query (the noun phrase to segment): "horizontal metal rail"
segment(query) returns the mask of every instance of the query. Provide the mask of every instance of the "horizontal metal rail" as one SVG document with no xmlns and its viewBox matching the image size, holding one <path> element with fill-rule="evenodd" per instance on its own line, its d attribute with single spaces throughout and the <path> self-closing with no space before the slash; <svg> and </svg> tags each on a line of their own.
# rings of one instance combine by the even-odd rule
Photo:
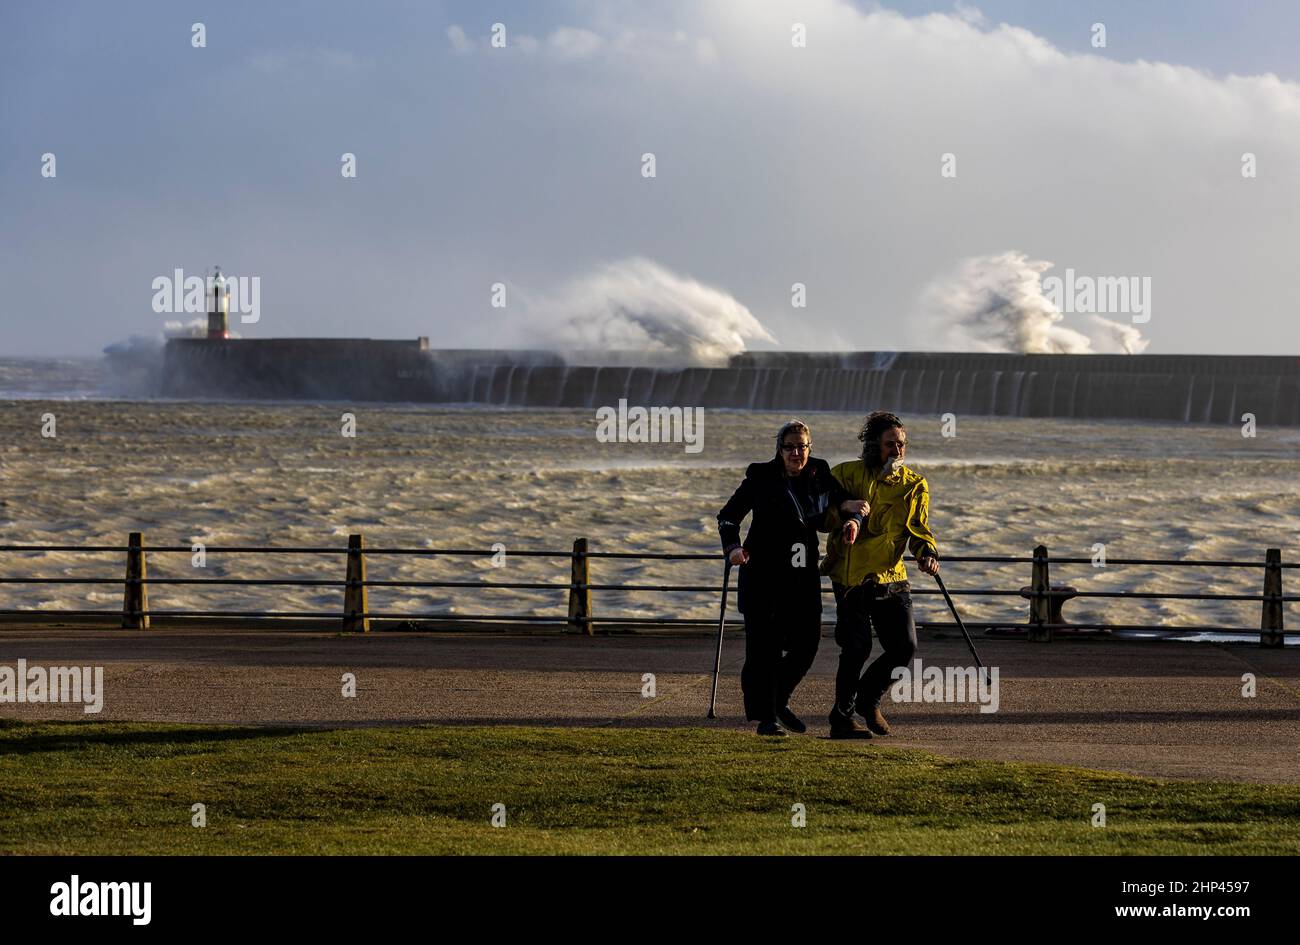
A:
<svg viewBox="0 0 1300 945">
<path fill-rule="evenodd" d="M 126 545 L 0 545 L 0 552 L 114 553 L 127 555 L 127 572 L 124 578 L 0 576 L 0 585 L 121 585 L 125 591 L 122 609 L 0 608 L 0 615 L 42 617 L 121 617 L 125 627 L 147 627 L 151 617 L 343 619 L 344 629 L 367 630 L 369 620 L 524 623 L 563 626 L 590 634 L 595 626 L 712 626 L 713 620 L 695 618 L 594 615 L 591 600 L 592 592 L 709 594 L 714 599 L 721 589 L 715 584 L 592 582 L 590 572 L 591 560 L 720 562 L 720 553 L 592 551 L 584 538 L 575 541 L 573 551 L 422 548 L 366 548 L 361 535 L 351 536 L 347 547 L 327 546 L 165 545 L 148 549 L 148 554 L 213 554 L 344 555 L 348 569 L 345 578 L 201 578 L 148 576 L 142 534 L 132 532 Z M 1282 621 L 1282 606 L 1300 601 L 1300 595 L 1282 594 L 1282 572 L 1300 565 L 1282 562 L 1280 549 L 1269 550 L 1262 561 L 1232 561 L 1195 559 L 1109 558 L 1103 567 L 1142 566 L 1174 568 L 1263 568 L 1266 576 L 1262 593 L 1163 592 L 1116 590 L 1087 590 L 1049 583 L 1049 565 L 1097 565 L 1092 557 L 1051 558 L 1041 544 L 1031 555 L 948 555 L 943 562 L 1031 565 L 1030 583 L 1022 588 L 974 587 L 948 589 L 953 596 L 1001 598 L 1017 597 L 1029 602 L 1029 621 L 967 622 L 974 628 L 1025 630 L 1032 639 L 1049 639 L 1055 630 L 1131 630 L 1183 635 L 1209 632 L 1260 635 L 1261 643 L 1280 646 L 1286 633 Z M 1260 628 L 1194 626 L 1159 628 L 1131 624 L 1070 622 L 1061 618 L 1061 605 L 1073 598 L 1260 602 L 1263 606 Z M 459 557 L 495 558 L 503 553 L 506 557 L 563 560 L 571 564 L 568 579 L 520 582 L 473 580 L 393 580 L 367 579 L 365 560 L 376 556 Z M 370 609 L 368 599 L 369 588 L 565 591 L 569 599 L 568 616 L 512 613 L 457 613 Z M 222 587 L 291 587 L 344 589 L 343 610 L 209 609 L 149 608 L 148 586 L 199 588 L 206 584 Z M 913 588 L 914 595 L 939 595 L 936 588 Z M 921 628 L 954 625 L 917 620 Z"/>
<path fill-rule="evenodd" d="M 310 546 L 217 546 L 201 545 L 205 553 L 278 554 L 348 554 L 347 547 L 329 546 L 320 547 Z M 131 550 L 129 546 L 0 545 L 0 552 L 13 551 L 29 551 L 83 553 L 125 553 Z M 402 548 L 376 549 L 366 548 L 366 554 L 473 556 L 490 557 L 501 552 L 491 549 L 418 549 Z M 571 551 L 519 550 L 507 552 L 511 556 L 558 558 L 569 559 Z M 167 545 L 148 548 L 150 553 L 177 553 L 194 554 L 198 548 L 194 545 Z M 717 554 L 688 557 L 721 557 Z"/>
<path fill-rule="evenodd" d="M 425 588 L 471 588 L 488 590 L 526 589 L 567 591 L 572 588 L 617 592 L 714 592 L 718 589 L 710 585 L 635 585 L 544 582 L 430 581 L 367 580 L 355 583 L 368 587 Z M 142 579 L 98 578 L 31 578 L 0 576 L 0 584 L 108 585 L 136 584 L 159 585 L 280 586 L 307 586 L 346 587 L 351 585 L 347 580 L 222 578 L 152 578 Z M 1267 600 L 1300 601 L 1300 595 L 1282 595 L 1111 591 L 1073 591 L 1071 597 L 1113 598 L 1262 601 Z M 1051 597 L 1053 592 L 1045 591 L 981 588 L 965 589 L 949 588 L 949 595 L 984 596 Z M 911 595 L 940 595 L 939 589 L 912 588 Z M 834 594 L 833 588 L 822 587 L 821 594 Z M 738 594 L 738 588 L 728 587 L 728 594 Z"/>
<path fill-rule="evenodd" d="M 348 554 L 348 548 L 337 546 L 201 546 L 206 553 L 275 554 Z M 1140 565 L 1202 567 L 1266 568 L 1267 562 L 1185 559 L 1106 558 L 1106 565 Z M 587 551 L 586 558 L 649 560 L 722 560 L 722 553 L 648 552 L 613 552 Z M 89 546 L 10 544 L 0 546 L 0 552 L 123 553 L 130 552 L 130 545 L 93 545 Z M 366 555 L 409 555 L 491 557 L 504 552 L 492 549 L 367 548 Z M 1022 555 L 944 555 L 943 562 L 1030 564 L 1044 559 Z M 511 557 L 572 558 L 572 551 L 511 550 L 504 553 Z M 150 546 L 149 553 L 196 553 L 196 545 Z M 1095 559 L 1088 557 L 1051 557 L 1052 564 L 1093 564 Z M 1279 564 L 1283 570 L 1300 568 L 1300 562 Z"/>
<path fill-rule="evenodd" d="M 1215 625 L 1200 625 L 1192 627 L 1178 627 L 1156 628 L 1143 624 L 1093 623 L 1061 623 L 1043 625 L 1051 629 L 1070 630 L 1112 630 L 1142 632 L 1165 635 L 1176 634 L 1226 633 L 1256 635 L 1260 632 L 1259 628 L 1228 627 Z M 601 622 L 613 625 L 674 625 L 708 627 L 717 627 L 717 621 L 704 619 L 651 617 L 643 618 L 628 617 L 624 618 L 601 618 Z M 967 621 L 962 622 L 969 629 L 997 630 L 1027 632 L 1029 626 L 1005 621 Z M 916 620 L 916 627 L 923 629 L 944 629 L 959 630 L 958 625 L 953 622 Z M 730 627 L 743 627 L 743 620 L 728 618 L 725 624 Z M 821 627 L 834 627 L 836 622 L 823 620 Z"/>
<path fill-rule="evenodd" d="M 568 624 L 567 617 L 519 615 L 424 613 L 395 612 L 363 612 L 360 616 L 389 619 L 467 621 L 489 620 L 506 622 L 511 621 L 544 624 Z M 222 610 L 218 611 L 148 609 L 144 611 L 126 611 L 136 616 L 163 616 L 221 618 L 226 617 L 307 618 L 320 619 L 323 615 L 321 611 Z M 0 614 L 16 615 L 98 616 L 117 618 L 122 616 L 123 610 L 64 610 L 0 609 Z M 338 617 L 332 613 L 326 616 Z"/>
<path fill-rule="evenodd" d="M 367 587 L 429 588 L 472 588 L 486 590 L 526 589 L 567 591 L 573 588 L 615 592 L 714 592 L 718 589 L 708 585 L 632 585 L 543 582 L 409 581 L 367 580 L 358 584 Z M 158 585 L 177 585 L 346 587 L 351 585 L 346 580 L 293 579 L 188 579 L 166 578 L 130 579 L 104 578 L 23 578 L 0 576 L 0 584 L 109 585 L 137 584 Z M 1277 595 L 1109 591 L 1088 592 L 1076 591 L 1070 597 L 1257 601 L 1278 600 L 1290 603 L 1300 601 L 1299 595 Z M 1051 597 L 1054 593 L 1047 591 L 995 589 L 987 588 L 962 589 L 950 588 L 949 595 L 983 596 Z M 912 588 L 911 595 L 940 595 L 939 589 Z M 821 594 L 834 594 L 832 588 L 822 587 Z M 726 593 L 736 595 L 739 589 L 732 587 Z"/>
</svg>

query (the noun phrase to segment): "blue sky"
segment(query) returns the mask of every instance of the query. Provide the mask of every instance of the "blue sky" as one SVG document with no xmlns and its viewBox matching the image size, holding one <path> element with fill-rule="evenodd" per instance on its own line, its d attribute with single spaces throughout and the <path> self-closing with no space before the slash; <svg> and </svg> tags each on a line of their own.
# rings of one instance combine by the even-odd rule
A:
<svg viewBox="0 0 1300 945">
<path fill-rule="evenodd" d="M 435 347 L 537 345 L 563 336 L 570 311 L 621 291 L 607 273 L 660 272 L 665 285 L 634 297 L 697 308 L 673 319 L 745 327 L 716 300 L 733 299 L 775 339 L 748 336 L 759 347 L 874 349 L 943 346 L 932 298 L 978 261 L 1014 254 L 1101 276 L 1149 276 L 1155 286 L 1152 319 L 1140 328 L 1150 352 L 1297 353 L 1295 256 L 1300 232 L 1300 5 L 1208 3 L 809 3 L 712 3 L 9 3 L 0 8 L 0 273 L 8 300 L 3 355 L 91 354 L 132 334 L 157 334 L 165 317 L 151 310 L 151 280 L 179 268 L 196 275 L 212 264 L 262 279 L 262 319 L 244 335 L 430 336 Z M 809 45 L 792 56 L 789 23 L 807 22 Z M 509 49 L 487 46 L 492 22 L 507 24 Z M 1259 178 L 1242 180 L 1240 155 L 1259 154 Z M 958 178 L 939 178 L 939 155 L 957 154 Z M 650 150 L 659 162 L 655 180 L 640 176 L 640 155 Z M 495 282 L 510 288 L 505 311 L 488 304 Z M 1106 24 L 1107 48 L 1089 46 L 1091 23 Z M 357 178 L 340 177 L 342 153 L 357 154 Z M 791 308 L 792 283 L 807 285 L 808 308 Z M 190 46 L 191 23 L 206 24 L 207 48 Z M 40 177 L 43 153 L 57 155 L 57 178 Z M 714 294 L 682 291 L 697 280 Z"/>
</svg>

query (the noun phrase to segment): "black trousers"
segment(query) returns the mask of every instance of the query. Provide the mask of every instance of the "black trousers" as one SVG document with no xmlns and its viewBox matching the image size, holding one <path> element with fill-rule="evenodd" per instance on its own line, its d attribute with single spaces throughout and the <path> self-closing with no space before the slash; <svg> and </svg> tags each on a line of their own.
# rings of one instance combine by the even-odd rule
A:
<svg viewBox="0 0 1300 945">
<path fill-rule="evenodd" d="M 882 697 L 892 683 L 892 673 L 895 668 L 907 665 L 915 655 L 917 640 L 909 585 L 900 581 L 898 586 L 866 584 L 850 588 L 833 582 L 833 590 L 837 606 L 835 639 L 841 650 L 836 680 L 836 705 L 846 713 L 879 707 Z M 871 654 L 873 628 L 884 651 L 863 674 L 862 670 Z"/>
<path fill-rule="evenodd" d="M 758 722 L 775 721 L 777 709 L 785 706 L 794 690 L 809 670 L 816 656 L 821 634 L 821 614 L 815 611 L 795 613 L 765 610 L 745 614 L 745 662 L 740 676 L 746 714 L 749 720 Z"/>
</svg>

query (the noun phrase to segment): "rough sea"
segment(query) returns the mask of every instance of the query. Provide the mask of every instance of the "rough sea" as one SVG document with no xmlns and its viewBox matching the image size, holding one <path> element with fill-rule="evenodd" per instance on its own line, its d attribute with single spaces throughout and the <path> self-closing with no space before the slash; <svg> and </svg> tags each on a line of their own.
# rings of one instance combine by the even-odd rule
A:
<svg viewBox="0 0 1300 945">
<path fill-rule="evenodd" d="M 594 411 L 401 404 L 272 402 L 207 403 L 107 398 L 104 366 L 94 359 L 0 359 L 0 535 L 4 544 L 125 544 L 128 532 L 143 531 L 146 544 L 346 546 L 349 533 L 363 533 L 369 547 L 506 549 L 504 558 L 370 557 L 369 579 L 554 582 L 556 590 L 371 589 L 373 611 L 563 615 L 568 561 L 510 556 L 516 550 L 569 550 L 578 536 L 599 551 L 716 552 L 716 513 L 742 478 L 746 464 L 773 456 L 773 435 L 787 414 L 706 410 L 701 451 L 690 454 L 682 443 L 599 442 Z M 1040 542 L 1055 556 L 1121 558 L 1264 560 L 1265 548 L 1281 547 L 1285 562 L 1300 556 L 1300 428 L 1261 429 L 1244 438 L 1240 426 L 957 417 L 954 436 L 944 436 L 939 417 L 907 416 L 910 466 L 928 478 L 932 494 L 931 521 L 943 555 L 1027 555 Z M 1260 593 L 1263 570 L 1084 564 L 1054 566 L 1051 580 L 1085 590 Z M 1198 625 L 1259 627 L 1261 603 L 1090 599 L 1067 603 L 1066 619 L 1177 628 Z M 150 589 L 153 608 L 340 610 L 339 588 L 158 587 Z M 343 557 L 209 555 L 205 571 L 193 569 L 188 553 L 150 557 L 150 576 L 343 579 Z M 597 615 L 716 618 L 718 594 L 594 592 Z M 592 563 L 595 583 L 720 583 L 720 563 L 606 559 Z M 121 586 L 6 585 L 0 608 L 120 609 Z M 121 556 L 3 552 L 0 576 L 121 576 Z M 834 464 L 857 456 L 860 414 L 808 413 L 816 454 Z M 1029 564 L 995 565 L 945 560 L 943 573 L 950 589 L 1018 588 L 1030 582 Z M 1023 623 L 1028 604 L 1019 598 L 957 598 L 965 618 Z M 947 620 L 941 596 L 917 597 L 920 619 Z M 1295 594 L 1300 574 L 1287 570 L 1285 593 Z M 345 412 L 355 415 L 355 437 L 343 436 Z M 913 567 L 914 586 L 933 585 Z"/>
</svg>

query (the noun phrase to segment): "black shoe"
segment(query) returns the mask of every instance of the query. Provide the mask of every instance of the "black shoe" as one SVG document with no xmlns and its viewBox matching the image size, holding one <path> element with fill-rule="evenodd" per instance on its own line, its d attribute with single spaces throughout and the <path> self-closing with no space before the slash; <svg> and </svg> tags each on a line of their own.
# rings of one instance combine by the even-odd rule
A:
<svg viewBox="0 0 1300 945">
<path fill-rule="evenodd" d="M 830 738 L 835 739 L 868 739 L 872 738 L 872 732 L 852 715 L 844 715 L 836 706 L 831 712 L 828 718 L 830 726 Z"/>
<path fill-rule="evenodd" d="M 772 721 L 760 722 L 756 729 L 758 735 L 767 736 L 786 737 L 787 733 L 778 722 Z"/>
<path fill-rule="evenodd" d="M 807 728 L 806 724 L 795 715 L 788 705 L 781 708 L 776 711 L 778 722 L 791 732 L 798 734 L 802 734 L 806 732 Z"/>
</svg>

